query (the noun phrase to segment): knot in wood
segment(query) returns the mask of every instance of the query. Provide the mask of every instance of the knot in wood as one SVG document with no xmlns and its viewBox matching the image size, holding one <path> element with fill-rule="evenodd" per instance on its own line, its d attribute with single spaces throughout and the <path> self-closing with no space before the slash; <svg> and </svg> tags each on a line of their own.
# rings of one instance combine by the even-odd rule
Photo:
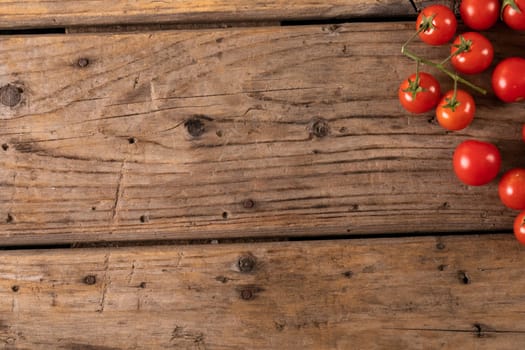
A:
<svg viewBox="0 0 525 350">
<path fill-rule="evenodd" d="M 324 120 L 316 120 L 312 125 L 312 134 L 319 138 L 321 138 L 327 136 L 329 132 L 329 128 L 328 123 Z"/>
<path fill-rule="evenodd" d="M 9 107 L 13 107 L 20 103 L 21 99 L 21 95 L 23 90 L 13 85 L 9 84 L 8 84 L 0 88 L 0 102 L 4 105 Z"/>
<path fill-rule="evenodd" d="M 241 272 L 246 273 L 253 271 L 255 267 L 256 263 L 256 258 L 251 255 L 242 255 L 238 260 L 238 267 Z"/>
<path fill-rule="evenodd" d="M 184 124 L 189 134 L 193 137 L 198 137 L 202 135 L 205 131 L 205 127 L 203 122 L 202 122 L 201 118 L 195 117 L 186 121 Z"/>
<path fill-rule="evenodd" d="M 96 276 L 92 275 L 89 275 L 84 278 L 84 283 L 87 285 L 94 285 L 96 282 Z"/>
</svg>

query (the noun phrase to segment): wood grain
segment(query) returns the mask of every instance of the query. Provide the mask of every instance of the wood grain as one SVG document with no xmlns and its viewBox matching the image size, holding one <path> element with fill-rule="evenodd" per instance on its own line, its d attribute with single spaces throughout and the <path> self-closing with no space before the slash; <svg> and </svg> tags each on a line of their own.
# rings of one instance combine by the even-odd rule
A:
<svg viewBox="0 0 525 350">
<path fill-rule="evenodd" d="M 413 117 L 402 110 L 397 100 L 397 85 L 415 69 L 412 62 L 398 53 L 401 45 L 412 32 L 412 23 L 361 24 L 139 33 L 8 37 L 0 39 L 0 85 L 10 85 L 11 101 L 21 100 L 13 107 L 0 105 L 0 214 L 0 244 L 29 244 L 80 241 L 236 237 L 465 231 L 510 229 L 515 213 L 504 209 L 497 197 L 496 183 L 480 188 L 463 187 L 455 178 L 451 169 L 451 157 L 455 146 L 468 137 L 494 141 L 503 153 L 504 169 L 524 165 L 520 135 L 524 104 L 502 105 L 492 96 L 478 98 L 478 114 L 472 126 L 460 133 L 447 133 L 432 121 L 432 113 Z M 495 40 L 498 58 L 523 52 L 524 35 L 501 28 L 488 35 Z M 429 48 L 417 43 L 412 49 L 434 59 L 445 57 L 447 48 Z M 472 78 L 478 83 L 489 88 L 489 74 Z M 438 75 L 445 91 L 453 85 L 442 75 Z"/>
<path fill-rule="evenodd" d="M 205 23 L 249 21 L 321 19 L 374 17 L 389 17 L 415 15 L 415 10 L 409 0 L 335 0 L 328 2 L 321 0 L 263 0 L 255 2 L 250 0 L 198 0 L 161 1 L 147 0 L 130 1 L 122 0 L 106 1 L 103 6 L 96 0 L 75 1 L 57 0 L 16 0 L 0 2 L 0 28 L 19 28 L 121 24 L 154 23 Z"/>
<path fill-rule="evenodd" d="M 445 349 L 515 349 L 525 342 L 525 330 L 523 323 L 525 280 L 520 262 L 525 251 L 510 235 L 470 236 L 352 240 L 239 245 L 208 245 L 94 249 L 25 251 L 3 251 L 0 255 L 0 344 L 9 349 L 202 349 Z"/>
</svg>

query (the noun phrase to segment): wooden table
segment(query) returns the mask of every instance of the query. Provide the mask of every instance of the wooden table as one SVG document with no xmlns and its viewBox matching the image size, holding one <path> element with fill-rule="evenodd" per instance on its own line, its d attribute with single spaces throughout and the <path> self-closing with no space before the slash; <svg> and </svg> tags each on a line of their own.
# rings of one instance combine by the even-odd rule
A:
<svg viewBox="0 0 525 350">
<path fill-rule="evenodd" d="M 462 132 L 445 132 L 429 113 L 419 116 L 408 115 L 397 102 L 397 85 L 416 69 L 413 62 L 399 54 L 401 45 L 413 33 L 416 9 L 436 1 L 382 0 L 314 0 L 114 1 L 17 0 L 0 2 L 0 191 L 0 310 L 0 348 L 5 349 L 402 349 L 522 349 L 525 345 L 525 251 L 510 234 L 516 212 L 504 208 L 497 197 L 497 181 L 483 187 L 462 186 L 452 173 L 451 158 L 455 146 L 468 137 L 495 142 L 503 154 L 503 170 L 525 165 L 521 135 L 525 104 L 503 105 L 491 94 L 476 97 L 478 109 L 474 123 Z M 485 34 L 494 41 L 497 60 L 514 55 L 524 56 L 525 35 L 499 25 Z M 413 49 L 432 59 L 444 58 L 448 49 L 415 43 Z M 471 79 L 490 89 L 490 72 Z M 443 74 L 431 69 L 447 91 L 453 85 Z"/>
</svg>

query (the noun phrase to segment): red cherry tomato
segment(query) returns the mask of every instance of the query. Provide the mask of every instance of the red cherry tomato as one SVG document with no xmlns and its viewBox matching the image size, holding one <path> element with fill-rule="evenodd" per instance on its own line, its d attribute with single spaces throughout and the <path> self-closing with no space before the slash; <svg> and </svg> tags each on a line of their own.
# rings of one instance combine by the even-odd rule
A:
<svg viewBox="0 0 525 350">
<path fill-rule="evenodd" d="M 500 169 L 501 163 L 501 157 L 498 148 L 493 144 L 486 142 L 474 140 L 467 140 L 458 145 L 453 156 L 453 166 L 456 176 L 465 184 L 473 186 L 480 186 L 491 182 L 497 175 Z"/>
<path fill-rule="evenodd" d="M 504 0 L 502 6 L 501 12 L 503 21 L 511 28 L 517 30 L 525 30 L 525 0 Z"/>
<path fill-rule="evenodd" d="M 525 210 L 525 169 L 521 168 L 516 168 L 510 170 L 504 174 L 500 181 L 498 186 L 498 190 L 500 198 L 504 205 L 512 209 L 519 210 Z"/>
<path fill-rule="evenodd" d="M 450 41 L 456 32 L 457 24 L 456 17 L 449 7 L 442 5 L 432 5 L 423 9 L 416 20 L 416 30 L 422 29 L 418 36 L 426 43 L 432 45 L 441 45 Z"/>
<path fill-rule="evenodd" d="M 476 107 L 473 97 L 467 92 L 463 90 L 457 90 L 456 96 L 454 101 L 454 91 L 452 90 L 447 92 L 438 104 L 436 111 L 437 122 L 444 128 L 448 130 L 454 131 L 463 129 L 469 125 L 473 120 Z"/>
<path fill-rule="evenodd" d="M 490 41 L 482 35 L 476 32 L 468 32 L 458 36 L 454 41 L 451 47 L 451 55 L 452 53 L 451 63 L 457 71 L 467 74 L 475 74 L 480 73 L 487 69 L 491 65 L 494 55 L 494 50 Z"/>
<path fill-rule="evenodd" d="M 492 87 L 497 97 L 507 103 L 519 101 L 525 98 L 525 59 L 520 57 L 512 57 L 504 60 L 499 63 L 494 70 L 492 76 Z"/>
<path fill-rule="evenodd" d="M 514 227 L 514 234 L 516 238 L 520 243 L 525 245 L 525 211 L 522 211 L 516 218 L 514 222 L 513 229 Z"/>
<path fill-rule="evenodd" d="M 423 113 L 427 112 L 436 106 L 441 96 L 440 83 L 431 75 L 424 72 L 420 72 L 418 81 L 416 78 L 416 74 L 411 75 L 410 77 L 401 83 L 398 92 L 399 99 L 403 107 L 408 111 L 412 113 Z"/>
<path fill-rule="evenodd" d="M 488 29 L 494 25 L 498 19 L 500 11 L 500 4 L 498 0 L 462 0 L 460 6 L 460 14 L 463 21 L 468 27 L 479 31 Z"/>
</svg>

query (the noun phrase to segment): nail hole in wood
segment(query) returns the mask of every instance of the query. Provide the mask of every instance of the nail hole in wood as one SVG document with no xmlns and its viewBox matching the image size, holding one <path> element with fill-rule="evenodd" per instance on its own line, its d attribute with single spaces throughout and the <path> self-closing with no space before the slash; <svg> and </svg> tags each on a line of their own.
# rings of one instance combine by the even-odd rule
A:
<svg viewBox="0 0 525 350">
<path fill-rule="evenodd" d="M 11 288 L 12 291 L 16 293 L 17 292 L 19 291 L 19 286 L 17 285 L 13 285 Z"/>
<path fill-rule="evenodd" d="M 14 218 L 12 214 L 10 213 L 7 214 L 6 223 L 12 223 L 14 222 Z"/>
<path fill-rule="evenodd" d="M 251 199 L 244 199 L 242 202 L 243 207 L 246 209 L 250 209 L 254 207 L 255 206 L 255 202 Z"/>
<path fill-rule="evenodd" d="M 458 279 L 459 279 L 461 283 L 466 284 L 470 284 L 471 282 L 470 278 L 465 271 L 458 271 Z"/>
<path fill-rule="evenodd" d="M 3 145 L 1 146 L 4 151 L 7 151 L 9 149 L 9 145 L 7 143 L 3 143 L 5 144 L 1 144 Z"/>
<path fill-rule="evenodd" d="M 438 266 L 438 270 L 440 271 L 444 271 L 447 267 L 447 265 L 443 264 L 442 264 Z"/>
<path fill-rule="evenodd" d="M 141 282 L 139 286 L 140 288 L 144 289 L 146 286 L 146 282 Z"/>
<path fill-rule="evenodd" d="M 198 137 L 202 135 L 205 131 L 205 127 L 203 122 L 202 122 L 201 118 L 197 117 L 193 117 L 185 122 L 184 125 L 186 128 L 189 134 L 193 137 Z"/>
<path fill-rule="evenodd" d="M 217 129 L 216 134 L 219 138 L 223 136 L 223 134 L 221 130 L 218 130 Z"/>
<path fill-rule="evenodd" d="M 79 58 L 77 62 L 77 65 L 82 68 L 86 67 L 88 66 L 90 62 L 89 63 L 89 59 L 85 58 Z"/>
<path fill-rule="evenodd" d="M 135 137 L 132 137 L 128 138 L 129 145 L 130 144 L 134 144 L 138 141 L 137 140 Z"/>
<path fill-rule="evenodd" d="M 324 120 L 320 119 L 315 121 L 312 125 L 312 134 L 319 138 L 323 138 L 329 134 L 329 128 L 328 123 Z"/>
<path fill-rule="evenodd" d="M 149 216 L 147 215 L 142 215 L 140 218 L 140 222 L 143 223 L 148 223 L 149 221 Z"/>
<path fill-rule="evenodd" d="M 95 206 L 91 207 L 92 212 L 93 211 L 96 211 L 97 207 L 96 209 L 96 206 Z"/>
<path fill-rule="evenodd" d="M 353 276 L 353 272 L 349 270 L 347 271 L 346 271 L 342 274 L 347 278 L 352 278 Z"/>
<path fill-rule="evenodd" d="M 253 271 L 256 265 L 256 260 L 254 256 L 250 254 L 247 254 L 240 257 L 239 256 L 238 263 L 238 267 L 241 272 L 246 273 Z"/>
<path fill-rule="evenodd" d="M 249 289 L 245 289 L 241 291 L 241 299 L 246 300 L 251 300 L 253 297 L 253 292 Z"/>
<path fill-rule="evenodd" d="M 223 219 L 227 219 L 228 218 L 228 214 L 226 211 L 222 213 L 222 217 Z"/>
<path fill-rule="evenodd" d="M 86 276 L 85 276 L 84 280 L 83 280 L 86 285 L 94 285 L 96 282 L 96 276 L 94 275 L 88 275 Z"/>
<path fill-rule="evenodd" d="M 440 242 L 436 244 L 436 248 L 439 250 L 442 250 L 446 248 L 444 247 L 446 247 L 444 243 Z"/>
</svg>

